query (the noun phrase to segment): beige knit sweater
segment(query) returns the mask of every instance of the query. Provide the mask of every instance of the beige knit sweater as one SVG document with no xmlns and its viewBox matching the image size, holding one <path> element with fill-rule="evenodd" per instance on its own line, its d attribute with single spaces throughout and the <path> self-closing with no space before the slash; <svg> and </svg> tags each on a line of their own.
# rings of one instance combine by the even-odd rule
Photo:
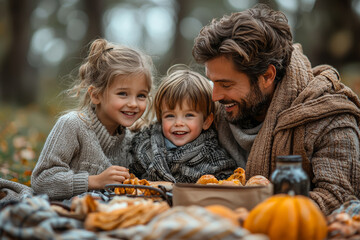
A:
<svg viewBox="0 0 360 240">
<path fill-rule="evenodd" d="M 264 122 L 252 145 L 251 150 L 246 162 L 246 168 L 247 178 L 259 174 L 269 178 L 275 167 L 276 156 L 281 155 L 300 154 L 303 158 L 303 167 L 310 177 L 312 186 L 310 196 L 320 207 L 325 214 L 329 214 L 347 200 L 360 196 L 360 151 L 359 144 L 360 132 L 359 128 L 360 112 L 360 101 L 356 94 L 340 82 L 340 77 L 335 69 L 327 65 L 319 66 L 313 69 L 308 59 L 304 56 L 300 44 L 295 44 L 291 62 L 286 75 L 278 85 Z M 219 132 L 219 139 L 236 139 L 233 135 L 233 131 L 225 131 L 230 127 L 224 127 L 225 123 L 223 119 L 220 125 L 223 132 Z M 222 141 L 222 145 L 227 145 L 226 149 L 232 152 L 232 157 L 236 159 L 236 154 L 241 152 L 236 150 L 236 141 Z"/>
<path fill-rule="evenodd" d="M 112 137 L 98 119 L 96 115 L 93 111 L 85 112 L 77 112 L 73 111 L 60 117 L 50 133 L 46 141 L 31 177 L 31 185 L 36 194 L 47 194 L 51 200 L 62 200 L 67 199 L 85 192 L 88 190 L 88 176 L 99 174 L 113 164 L 128 167 L 129 163 L 126 162 L 126 155 L 129 151 L 132 134 L 123 128 L 119 128 L 119 133 Z"/>
</svg>

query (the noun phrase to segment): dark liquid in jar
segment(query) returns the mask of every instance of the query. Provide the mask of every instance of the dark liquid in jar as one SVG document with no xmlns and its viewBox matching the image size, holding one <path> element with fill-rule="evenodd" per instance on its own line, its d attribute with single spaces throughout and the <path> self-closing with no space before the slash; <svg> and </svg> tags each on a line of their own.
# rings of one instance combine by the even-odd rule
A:
<svg viewBox="0 0 360 240">
<path fill-rule="evenodd" d="M 301 164 L 301 159 L 297 163 L 296 161 L 288 162 L 283 159 L 283 161 L 277 161 L 277 166 L 275 170 L 271 176 L 271 180 L 274 186 L 274 194 L 283 193 L 293 195 L 301 195 L 308 196 L 310 187 L 309 182 L 308 176 L 303 170 Z"/>
</svg>

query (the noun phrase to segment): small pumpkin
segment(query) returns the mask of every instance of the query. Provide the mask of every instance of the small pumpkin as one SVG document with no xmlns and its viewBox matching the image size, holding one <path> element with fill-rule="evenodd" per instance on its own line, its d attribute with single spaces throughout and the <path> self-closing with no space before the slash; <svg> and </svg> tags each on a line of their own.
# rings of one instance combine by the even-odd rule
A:
<svg viewBox="0 0 360 240">
<path fill-rule="evenodd" d="M 321 240 L 325 239 L 327 235 L 327 223 L 324 215 L 313 201 L 307 197 L 299 195 L 293 196 L 282 194 L 278 194 L 271 197 L 259 204 L 253 209 L 250 212 L 244 223 L 244 228 L 248 229 L 251 233 L 262 233 L 268 235 L 271 240 Z"/>
</svg>

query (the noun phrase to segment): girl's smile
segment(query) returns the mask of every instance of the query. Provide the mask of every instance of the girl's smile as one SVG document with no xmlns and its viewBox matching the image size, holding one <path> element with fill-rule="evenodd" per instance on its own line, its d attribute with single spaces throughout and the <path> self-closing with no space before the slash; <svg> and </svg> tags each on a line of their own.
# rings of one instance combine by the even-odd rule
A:
<svg viewBox="0 0 360 240">
<path fill-rule="evenodd" d="M 115 77 L 115 78 L 105 92 L 97 96 L 92 93 L 92 100 L 95 105 L 96 103 L 96 112 L 98 117 L 102 124 L 106 127 L 110 134 L 114 134 L 116 130 L 119 126 L 129 127 L 142 116 L 146 108 L 149 89 L 145 76 L 142 74 L 140 75 L 132 75 L 128 77 L 120 76 Z"/>
</svg>

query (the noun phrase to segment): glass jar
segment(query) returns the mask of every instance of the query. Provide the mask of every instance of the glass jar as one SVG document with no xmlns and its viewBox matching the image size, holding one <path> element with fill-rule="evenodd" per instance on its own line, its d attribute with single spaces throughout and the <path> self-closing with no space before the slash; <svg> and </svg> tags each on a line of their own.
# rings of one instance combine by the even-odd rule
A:
<svg viewBox="0 0 360 240">
<path fill-rule="evenodd" d="M 293 195 L 302 195 L 307 196 L 309 195 L 310 185 L 309 179 L 306 173 L 302 167 L 302 157 L 299 155 L 289 155 L 285 156 L 276 156 L 276 168 L 270 177 L 270 181 L 273 183 L 274 189 L 274 194 L 283 193 Z"/>
</svg>

